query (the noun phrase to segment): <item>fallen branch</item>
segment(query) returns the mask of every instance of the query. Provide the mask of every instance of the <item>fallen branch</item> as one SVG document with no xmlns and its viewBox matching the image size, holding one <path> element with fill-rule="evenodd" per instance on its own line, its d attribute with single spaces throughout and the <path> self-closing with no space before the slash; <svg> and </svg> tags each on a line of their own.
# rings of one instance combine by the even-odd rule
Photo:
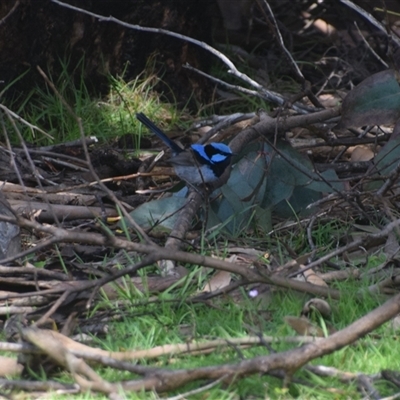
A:
<svg viewBox="0 0 400 400">
<path fill-rule="evenodd" d="M 72 357 L 77 363 L 77 357 L 82 357 L 109 365 L 113 364 L 121 369 L 126 367 L 129 371 L 143 376 L 142 378 L 130 381 L 118 382 L 124 389 L 129 391 L 152 390 L 163 392 L 177 389 L 190 382 L 206 379 L 223 379 L 227 383 L 231 383 L 245 376 L 262 373 L 263 374 L 278 370 L 285 371 L 286 380 L 290 381 L 294 373 L 313 359 L 329 354 L 353 343 L 391 319 L 400 312 L 400 293 L 382 305 L 345 328 L 326 338 L 315 340 L 292 350 L 265 356 L 261 356 L 231 364 L 220 365 L 213 367 L 204 367 L 189 369 L 168 370 L 163 368 L 155 368 L 129 364 L 130 365 L 116 364 L 121 361 L 148 355 L 152 351 L 146 350 L 139 352 L 119 352 L 115 353 L 97 349 L 88 350 L 88 346 L 82 345 L 54 331 L 40 330 L 36 328 L 25 328 L 22 332 L 24 340 L 39 346 L 42 352 L 47 353 L 57 364 L 67 367 L 67 360 Z M 86 363 L 76 364 L 77 371 L 93 379 L 89 383 L 91 389 L 106 392 L 112 392 L 116 384 L 94 379 Z M 210 347 L 210 343 L 200 343 L 164 346 L 152 356 L 165 354 L 164 350 L 169 348 L 175 351 L 189 352 Z M 254 341 L 262 342 L 260 337 Z M 82 381 L 76 382 L 82 385 Z"/>
</svg>

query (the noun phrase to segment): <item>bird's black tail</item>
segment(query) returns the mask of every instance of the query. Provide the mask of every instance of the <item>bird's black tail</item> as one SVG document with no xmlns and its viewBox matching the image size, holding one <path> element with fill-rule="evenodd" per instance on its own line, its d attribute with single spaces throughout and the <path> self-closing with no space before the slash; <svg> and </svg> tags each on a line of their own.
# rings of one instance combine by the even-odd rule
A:
<svg viewBox="0 0 400 400">
<path fill-rule="evenodd" d="M 168 145 L 174 153 L 179 153 L 183 151 L 184 150 L 173 141 L 159 128 L 150 120 L 142 113 L 136 113 L 136 118 L 149 129 Z"/>
</svg>

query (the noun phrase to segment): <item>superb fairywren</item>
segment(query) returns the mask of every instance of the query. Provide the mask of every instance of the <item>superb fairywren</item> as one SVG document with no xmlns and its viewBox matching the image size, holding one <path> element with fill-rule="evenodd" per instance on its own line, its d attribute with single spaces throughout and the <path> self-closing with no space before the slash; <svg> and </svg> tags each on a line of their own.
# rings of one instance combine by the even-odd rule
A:
<svg viewBox="0 0 400 400">
<path fill-rule="evenodd" d="M 189 148 L 184 150 L 176 143 L 166 136 L 167 135 L 142 113 L 137 113 L 136 118 L 143 124 L 153 132 L 171 148 L 173 156 L 168 160 L 170 164 L 174 166 L 175 173 L 180 178 L 193 185 L 199 185 L 203 183 L 213 183 L 219 179 L 226 169 L 230 167 L 231 161 L 233 154 L 229 146 L 221 143 L 212 143 L 204 145 L 198 144 L 192 144 Z"/>
</svg>

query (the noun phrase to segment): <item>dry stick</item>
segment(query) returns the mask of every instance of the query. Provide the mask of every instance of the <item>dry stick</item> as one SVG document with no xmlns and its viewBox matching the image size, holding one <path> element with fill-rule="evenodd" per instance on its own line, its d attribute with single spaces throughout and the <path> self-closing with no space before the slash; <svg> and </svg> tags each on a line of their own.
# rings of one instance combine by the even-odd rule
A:
<svg viewBox="0 0 400 400">
<path fill-rule="evenodd" d="M 0 342 L 0 351 L 4 351 L 21 353 L 26 354 L 41 354 L 42 352 L 35 346 L 30 344 L 24 343 L 18 343 Z"/>
<path fill-rule="evenodd" d="M 353 380 L 357 378 L 359 374 L 357 373 L 342 371 L 336 368 L 332 367 L 328 367 L 324 365 L 309 365 L 308 367 L 307 365 L 307 370 L 319 376 L 326 377 L 330 377 L 337 378 L 341 381 L 344 382 L 348 382 Z"/>
<path fill-rule="evenodd" d="M 206 292 L 200 293 L 195 296 L 187 298 L 186 301 L 188 303 L 207 302 L 207 301 L 219 296 L 228 294 L 239 287 L 246 285 L 248 285 L 248 281 L 244 279 L 240 280 L 232 283 L 226 286 L 219 289 L 214 290 L 211 292 Z"/>
<path fill-rule="evenodd" d="M 119 215 L 116 209 L 108 206 L 106 207 L 63 204 L 57 204 L 57 200 L 61 200 L 63 198 L 55 199 L 49 194 L 42 196 L 42 197 L 46 202 L 38 201 L 33 201 L 29 199 L 25 200 L 20 200 L 8 199 L 11 208 L 16 212 L 27 215 L 34 214 L 38 221 L 46 223 L 51 223 L 58 219 L 65 221 L 63 222 L 82 219 L 90 219 L 103 217 L 106 218 L 117 218 Z M 50 210 L 47 201 L 53 201 Z M 84 196 L 83 194 L 82 199 L 84 204 Z"/>
<path fill-rule="evenodd" d="M 376 197 L 382 200 L 383 195 L 398 181 L 398 178 L 400 174 L 400 161 L 395 168 L 391 171 L 390 172 L 386 181 L 385 182 L 376 193 Z M 384 168 L 384 166 L 381 167 Z"/>
<path fill-rule="evenodd" d="M 75 231 L 71 232 L 54 226 L 43 226 L 36 221 L 32 221 L 19 217 L 16 221 L 20 227 L 37 230 L 54 236 L 56 240 L 68 242 L 78 242 L 86 244 L 93 244 L 103 246 L 112 246 L 117 248 L 135 251 L 148 254 L 150 258 L 147 262 L 154 262 L 158 260 L 166 259 L 210 267 L 223 270 L 240 275 L 249 283 L 263 282 L 300 291 L 304 291 L 316 295 L 329 296 L 333 298 L 340 298 L 340 292 L 335 290 L 307 283 L 271 275 L 266 275 L 264 271 L 258 271 L 249 269 L 239 265 L 209 257 L 157 246 L 132 242 L 111 236 L 107 238 L 100 234 Z M 369 235 L 364 238 L 357 239 L 347 245 L 335 250 L 316 261 L 308 265 L 306 269 L 312 268 L 326 261 L 347 251 L 355 249 L 361 246 L 367 246 L 375 241 L 386 237 L 389 233 L 400 225 L 400 218 L 390 223 L 378 233 Z M 72 289 L 73 292 L 94 287 L 103 285 L 119 277 L 133 273 L 143 266 L 147 265 L 145 261 L 143 264 L 139 263 L 132 267 L 118 272 L 109 277 L 103 278 Z M 50 293 L 58 293 L 59 291 Z"/>
<path fill-rule="evenodd" d="M 383 142 L 387 142 L 390 138 L 392 134 L 383 134 L 379 136 L 369 137 L 359 137 L 361 136 L 353 137 L 339 137 L 328 141 L 328 145 L 333 147 L 338 146 L 354 146 L 362 144 L 374 144 Z M 300 145 L 296 146 L 296 149 L 310 149 L 314 148 L 323 147 L 327 145 L 326 141 L 321 141 L 319 143 Z M 323 165 L 325 164 L 318 163 L 318 165 Z M 353 165 L 358 163 L 352 162 Z"/>
<path fill-rule="evenodd" d="M 52 194 L 55 193 L 60 193 L 67 192 L 78 189 L 90 187 L 98 184 L 98 181 L 94 181 L 83 184 L 65 187 L 57 187 L 47 188 L 44 192 L 38 189 L 32 188 L 27 188 L 26 192 L 23 192 L 27 194 L 37 191 L 36 192 L 41 194 L 46 193 Z M 162 172 L 154 172 L 148 173 L 142 172 L 133 174 L 118 176 L 113 176 L 115 177 L 101 179 L 100 182 L 106 183 L 107 182 L 113 182 L 135 178 L 143 176 L 147 177 L 148 176 L 164 176 L 169 174 L 164 171 Z M 34 152 L 31 149 L 28 150 L 32 153 Z M 22 182 L 21 186 L 24 184 Z M 20 182 L 21 184 L 22 178 Z"/>
<path fill-rule="evenodd" d="M 200 387 L 196 389 L 180 394 L 176 396 L 165 398 L 159 399 L 162 400 L 186 400 L 187 397 L 193 395 L 201 393 L 214 387 L 227 378 L 227 376 L 223 376 L 218 379 L 206 385 Z"/>
<path fill-rule="evenodd" d="M 305 78 L 291 54 L 287 49 L 285 45 L 279 28 L 273 12 L 267 0 L 263 0 L 263 2 L 267 8 L 274 25 L 271 24 L 268 18 L 265 14 L 264 10 L 260 1 L 258 1 L 259 7 L 262 11 L 264 15 L 266 22 L 270 25 L 271 29 L 275 34 L 279 44 L 286 57 L 289 61 L 295 73 L 299 79 L 303 82 L 305 81 Z"/>
<path fill-rule="evenodd" d="M 72 170 L 84 172 L 88 172 L 89 171 L 88 168 L 81 167 L 76 165 L 69 162 L 63 161 L 55 158 L 47 157 L 42 157 L 43 161 L 51 163 L 55 164 L 54 165 L 68 168 Z"/>
<path fill-rule="evenodd" d="M 0 20 L 0 26 L 5 23 L 6 20 L 13 14 L 20 4 L 20 0 L 16 0 L 15 4 L 13 6 L 9 12 Z M 2 94 L 2 92 L 0 95 L 1 98 Z"/>
<path fill-rule="evenodd" d="M 353 3 L 352 1 L 348 0 L 340 0 L 340 2 L 351 8 L 365 18 L 379 30 L 382 32 L 392 40 L 396 43 L 396 45 L 400 47 L 400 38 L 395 35 L 389 35 L 386 28 L 377 20 L 371 14 L 367 12 L 359 6 Z"/>
<path fill-rule="evenodd" d="M 18 121 L 27 126 L 33 131 L 36 130 L 44 135 L 48 138 L 52 140 L 54 140 L 54 138 L 46 132 L 38 127 L 30 123 L 15 113 L 5 106 L 1 104 L 0 105 L 0 109 L 2 109 L 6 114 L 11 116 Z"/>
<path fill-rule="evenodd" d="M 307 263 L 310 263 L 315 257 L 316 251 L 317 253 L 317 248 L 315 245 L 312 235 L 312 231 L 315 223 L 317 219 L 318 215 L 313 215 L 310 220 L 310 221 L 307 225 L 307 233 L 308 243 L 311 250 L 311 253 L 307 259 Z"/>
<path fill-rule="evenodd" d="M 0 379 L 0 386 L 2 391 L 11 389 L 18 390 L 42 392 L 45 391 L 57 391 L 57 395 L 68 394 L 79 394 L 79 389 L 78 385 L 74 384 L 65 384 L 58 382 L 46 380 L 46 381 L 19 380 L 4 379 Z"/>
<path fill-rule="evenodd" d="M 191 381 L 199 379 L 217 379 L 227 374 L 232 379 L 255 373 L 267 373 L 272 370 L 283 369 L 289 376 L 306 363 L 317 357 L 330 353 L 354 342 L 394 316 L 400 311 L 400 293 L 384 304 L 344 329 L 327 338 L 322 338 L 300 348 L 269 356 L 257 357 L 251 360 L 246 360 L 239 363 L 214 367 L 207 367 L 189 370 L 170 371 L 161 369 L 149 369 L 145 367 L 133 366 L 137 373 L 145 375 L 145 379 L 124 383 L 126 389 L 134 390 L 147 389 L 156 389 L 160 391 L 175 389 Z M 68 349 L 77 356 L 82 356 L 82 354 L 76 354 Z M 72 341 L 66 337 L 65 340 Z"/>
<path fill-rule="evenodd" d="M 368 399 L 374 399 L 378 400 L 382 399 L 382 397 L 378 391 L 373 385 L 372 379 L 364 374 L 359 374 L 357 377 L 356 381 L 359 391 L 365 395 Z"/>
<path fill-rule="evenodd" d="M 118 392 L 118 387 L 114 384 L 106 381 L 102 378 L 87 364 L 69 352 L 66 352 L 65 358 L 66 362 L 66 366 L 75 380 L 79 385 L 82 392 L 82 389 L 86 391 L 91 390 L 97 391 L 109 394 Z M 86 379 L 82 376 L 85 376 L 89 379 Z"/>
<path fill-rule="evenodd" d="M 128 371 L 145 376 L 156 376 L 159 372 L 163 373 L 164 370 L 160 368 L 146 367 L 135 365 L 130 362 L 120 361 L 123 360 L 129 360 L 133 361 L 139 358 L 154 358 L 163 355 L 173 354 L 175 355 L 189 352 L 193 355 L 209 353 L 215 348 L 234 343 L 244 346 L 248 346 L 253 344 L 264 345 L 266 341 L 275 343 L 283 340 L 286 343 L 297 343 L 301 344 L 314 342 L 321 339 L 310 337 L 288 337 L 281 338 L 267 337 L 263 338 L 257 337 L 240 338 L 228 340 L 222 339 L 204 343 L 194 343 L 160 346 L 156 348 L 143 351 L 110 352 L 99 349 L 93 349 L 88 346 L 76 342 L 65 336 L 53 331 L 32 329 L 28 328 L 22 333 L 31 341 L 38 344 L 46 353 L 48 347 L 48 343 L 53 343 L 52 347 L 54 348 L 54 343 L 58 343 L 57 349 L 61 349 L 67 362 L 67 366 L 73 374 L 78 367 L 86 376 L 91 377 L 93 383 L 99 381 L 98 376 L 85 364 L 79 365 L 77 357 L 97 362 L 105 366 Z M 81 385 L 88 389 L 88 385 L 94 390 L 98 390 L 102 391 L 111 389 L 104 380 L 99 382 L 103 385 L 91 385 L 91 382 L 76 380 Z M 0 349 L 13 351 L 24 350 L 31 347 L 25 345 L 9 343 L 0 343 Z M 58 362 L 64 365 L 63 357 L 53 357 Z M 49 355 L 55 352 L 50 350 Z M 42 347 L 45 342 L 45 348 Z M 32 347 L 34 351 L 36 347 Z"/>
<path fill-rule="evenodd" d="M 212 124 L 214 126 L 204 134 L 202 136 L 196 143 L 204 144 L 212 137 L 218 132 L 225 128 L 226 128 L 235 124 L 242 121 L 249 120 L 255 117 L 257 113 L 254 112 L 250 113 L 237 113 L 231 114 L 227 116 L 217 116 L 215 115 L 209 119 L 203 119 L 204 125 L 208 124 Z M 192 126 L 200 127 L 203 124 L 199 123 L 194 123 Z"/>
<path fill-rule="evenodd" d="M 42 350 L 43 353 L 47 355 L 58 364 L 69 370 L 77 382 L 81 387 L 83 382 L 86 389 L 92 389 L 108 393 L 116 391 L 116 386 L 105 381 L 99 376 L 83 361 L 78 359 L 70 353 L 60 340 L 58 336 L 52 334 L 52 331 L 42 330 L 31 327 L 22 329 L 21 333 L 21 337 L 25 340 L 30 342 Z M 77 374 L 83 375 L 82 382 L 77 378 Z M 91 380 L 86 382 L 85 378 Z"/>
<path fill-rule="evenodd" d="M 259 135 L 263 136 L 267 135 L 268 139 L 274 134 L 277 128 L 278 133 L 284 133 L 292 129 L 300 126 L 302 127 L 311 125 L 323 122 L 329 119 L 336 117 L 340 115 L 341 111 L 340 107 L 335 107 L 330 109 L 319 111 L 311 114 L 294 116 L 276 119 L 277 118 L 268 118 L 264 119 L 259 123 L 253 126 L 253 128 L 256 128 Z M 258 137 L 254 137 L 255 140 Z"/>
<path fill-rule="evenodd" d="M 11 142 L 10 142 L 6 127 L 5 125 L 3 113 L 0 116 L 3 134 L 5 139 L 7 148 L 10 156 L 10 165 L 13 170 L 14 170 L 17 177 L 18 181 L 23 189 L 25 190 L 25 186 L 21 175 L 16 163 L 15 156 L 14 152 L 12 151 Z"/>
<path fill-rule="evenodd" d="M 254 96 L 260 98 L 264 100 L 268 100 L 268 99 L 264 94 L 263 92 L 258 92 L 260 91 L 253 90 L 240 86 L 229 83 L 222 80 L 200 70 L 188 64 L 186 64 L 182 66 L 184 68 L 197 73 L 198 74 L 205 77 L 211 81 L 212 81 L 231 90 L 240 92 L 250 96 Z"/>
<path fill-rule="evenodd" d="M 357 30 L 365 45 L 376 59 L 386 68 L 389 68 L 389 66 L 375 51 L 371 46 L 368 41 L 364 36 L 364 35 L 358 26 L 357 22 L 355 21 L 354 20 L 354 24 Z"/>
<path fill-rule="evenodd" d="M 191 342 L 158 346 L 152 349 L 120 352 L 108 352 L 98 349 L 90 349 L 85 350 L 66 345 L 73 354 L 79 357 L 92 361 L 96 361 L 104 365 L 126 370 L 143 375 L 154 367 L 142 367 L 138 370 L 135 365 L 117 364 L 120 362 L 124 363 L 129 360 L 130 362 L 140 359 L 151 359 L 158 358 L 162 356 L 174 356 L 192 354 L 200 355 L 203 354 L 208 354 L 218 348 L 235 345 L 247 348 L 254 345 L 263 346 L 267 343 L 275 344 L 280 343 L 303 345 L 307 343 L 314 343 L 323 339 L 310 336 L 284 337 L 262 336 L 251 337 L 225 339 L 218 339 L 207 342 Z M 108 353 L 106 357 L 104 353 Z"/>
<path fill-rule="evenodd" d="M 283 368 L 289 375 L 306 363 L 317 357 L 328 354 L 345 346 L 353 342 L 379 326 L 395 315 L 400 311 L 400 295 L 397 296 L 344 329 L 327 338 L 300 348 L 283 353 L 270 356 L 261 357 L 240 363 L 237 367 L 235 372 L 245 374 L 249 372 L 254 368 L 253 372 L 267 372 L 273 369 Z M 221 365 L 221 375 L 227 372 Z"/>
<path fill-rule="evenodd" d="M 87 165 L 85 161 L 81 159 L 58 153 L 52 153 L 53 150 L 59 149 L 63 149 L 73 147 L 81 147 L 82 145 L 82 139 L 77 139 L 73 140 L 57 144 L 55 144 L 47 146 L 42 146 L 32 151 L 37 152 L 48 152 L 53 154 L 57 156 L 58 157 L 66 157 L 77 160 L 77 162 L 83 163 L 83 164 Z M 85 143 L 89 146 L 93 144 L 98 143 L 98 140 L 96 136 L 88 136 L 90 137 L 85 137 Z"/>
<path fill-rule="evenodd" d="M 11 168 L 13 169 L 22 188 L 26 195 L 26 188 L 25 186 L 21 175 L 15 159 L 15 155 L 13 151 L 12 150 L 11 144 L 4 121 L 3 112 L 0 116 L 2 128 L 7 147 L 9 151 Z M 21 253 L 20 253 L 13 256 L 7 257 L 1 261 L 4 264 L 15 260 L 21 256 Z M 15 215 L 14 211 L 12 210 L 11 210 L 14 214 Z"/>
<path fill-rule="evenodd" d="M 76 115 L 70 106 L 61 95 L 56 88 L 53 83 L 49 80 L 47 76 L 39 66 L 36 67 L 38 71 L 60 100 L 66 108 L 70 114 L 75 120 L 78 126 L 81 135 L 83 150 L 84 148 L 85 157 L 90 171 L 92 175 L 96 180 L 101 188 L 105 191 L 110 198 L 120 209 L 131 225 L 142 237 L 147 243 L 152 243 L 152 241 L 137 223 L 133 219 L 120 202 L 111 190 L 108 189 L 100 180 L 92 165 L 87 145 L 85 140 L 85 136 L 81 118 L 77 117 Z"/>
<path fill-rule="evenodd" d="M 0 275 L 3 277 L 7 275 L 11 275 L 14 276 L 19 274 L 24 275 L 34 275 L 39 277 L 50 278 L 54 280 L 67 281 L 71 280 L 66 274 L 50 270 L 40 268 L 22 267 L 5 267 L 0 264 Z M 2 263 L 2 259 L 0 262 Z"/>
<path fill-rule="evenodd" d="M 52 316 L 68 297 L 71 293 L 69 290 L 66 290 L 57 300 L 45 314 L 44 314 L 34 323 L 30 326 L 39 326 L 47 322 L 48 319 Z"/>
<path fill-rule="evenodd" d="M 95 361 L 106 366 L 110 366 L 114 368 L 128 371 L 143 375 L 158 368 L 138 366 L 131 362 L 143 359 L 149 360 L 158 358 L 162 356 L 174 356 L 192 354 L 207 354 L 213 351 L 217 348 L 225 347 L 238 346 L 245 348 L 256 345 L 265 347 L 269 343 L 275 344 L 282 343 L 297 345 L 302 345 L 312 343 L 317 343 L 323 338 L 318 338 L 311 336 L 280 337 L 266 336 L 249 336 L 241 338 L 222 339 L 217 339 L 206 342 L 192 341 L 192 342 L 172 344 L 157 346 L 151 349 L 139 350 L 111 351 L 91 347 L 76 341 L 56 331 L 44 330 L 34 328 L 36 331 L 55 339 L 69 352 L 77 357 L 83 358 L 88 361 Z M 32 353 L 37 354 L 36 348 L 21 344 L 7 343 L 0 342 L 0 349 L 3 351 L 20 352 L 29 353 L 29 349 L 33 349 Z M 132 364 L 125 364 L 129 361 Z"/>
<path fill-rule="evenodd" d="M 332 258 L 344 253 L 344 252 L 354 250 L 362 246 L 364 247 L 368 247 L 369 243 L 372 243 L 377 240 L 384 238 L 391 232 L 396 229 L 400 226 L 400 218 L 391 222 L 384 227 L 380 232 L 366 236 L 367 237 L 357 239 L 343 247 L 340 248 L 326 255 L 321 257 L 317 260 L 309 264 L 300 271 L 303 272 L 317 266 Z M 296 272 L 288 276 L 291 277 L 297 276 L 300 272 Z"/>
<path fill-rule="evenodd" d="M 57 288 L 55 289 L 47 289 L 39 291 L 22 293 L 11 294 L 0 296 L 0 301 L 5 301 L 16 298 L 25 298 L 39 296 L 43 296 L 55 294 L 58 294 L 65 291 L 65 287 L 64 289 Z M 87 287 L 90 289 L 94 285 Z M 83 290 L 87 289 L 85 286 L 85 288 L 81 290 Z"/>
<path fill-rule="evenodd" d="M 42 180 L 37 171 L 37 169 L 30 155 L 27 147 L 20 131 L 17 126 L 12 115 L 7 112 L 7 116 L 12 124 L 13 128 L 19 139 L 27 159 L 32 172 L 40 189 L 43 190 Z M 52 206 L 46 198 L 45 200 L 46 203 L 54 217 L 54 219 L 57 225 L 60 225 L 58 218 L 52 210 Z M 14 164 L 15 171 L 18 175 L 19 172 L 16 164 Z"/>
<path fill-rule="evenodd" d="M 8 319 L 11 315 L 19 314 L 23 314 L 25 315 L 33 312 L 37 309 L 33 306 L 14 306 L 10 306 L 0 307 L 0 315 L 3 316 L 7 316 Z"/>
<path fill-rule="evenodd" d="M 261 373 L 268 373 L 274 370 L 281 369 L 285 371 L 287 377 L 289 378 L 302 366 L 314 359 L 338 350 L 356 341 L 381 325 L 400 312 L 400 294 L 399 294 L 344 329 L 328 337 L 292 350 L 242 361 L 238 363 L 221 365 L 214 367 L 203 367 L 195 369 L 165 370 L 158 369 L 155 374 L 147 376 L 143 379 L 122 383 L 124 390 L 148 390 L 167 391 L 176 389 L 187 383 L 202 379 L 217 379 L 226 375 L 230 378 L 225 381 L 230 382 L 244 376 Z"/>
<path fill-rule="evenodd" d="M 34 247 L 30 248 L 19 253 L 13 256 L 10 256 L 1 260 L 2 265 L 3 264 L 7 264 L 11 262 L 21 258 L 21 259 L 33 253 L 39 252 L 38 251 L 49 247 L 54 244 L 58 243 L 60 241 L 56 238 L 51 236 L 51 238 L 41 242 Z M 0 221 L 3 221 L 13 223 L 17 223 L 16 219 L 9 218 L 4 215 L 0 215 Z"/>
<path fill-rule="evenodd" d="M 168 248 L 162 248 L 158 246 L 131 242 L 126 240 L 110 236 L 107 238 L 100 234 L 75 231 L 68 231 L 64 229 L 48 225 L 43 226 L 37 222 L 18 217 L 17 224 L 21 227 L 28 229 L 32 229 L 52 235 L 55 241 L 60 242 L 78 243 L 113 247 L 148 254 L 146 258 L 133 266 L 117 272 L 107 277 L 101 278 L 97 280 L 83 283 L 75 282 L 76 286 L 67 288 L 73 292 L 77 292 L 90 289 L 101 286 L 125 275 L 130 275 L 134 273 L 139 269 L 160 260 L 165 259 L 206 266 L 227 271 L 241 276 L 249 283 L 256 283 L 260 282 L 274 284 L 280 286 L 310 293 L 319 296 L 328 296 L 337 299 L 340 297 L 340 292 L 336 290 L 323 287 L 300 281 L 287 279 L 279 276 L 268 276 L 255 270 L 250 270 L 246 267 L 210 257 L 189 253 Z M 39 292 L 25 293 L 18 295 L 14 295 L 0 296 L 0 300 L 4 300 L 19 297 L 29 297 L 33 295 L 40 295 L 60 293 L 65 291 L 65 286 L 58 289 L 50 289 Z M 1 218 L 11 223 L 12 218 L 8 219 Z"/>
</svg>

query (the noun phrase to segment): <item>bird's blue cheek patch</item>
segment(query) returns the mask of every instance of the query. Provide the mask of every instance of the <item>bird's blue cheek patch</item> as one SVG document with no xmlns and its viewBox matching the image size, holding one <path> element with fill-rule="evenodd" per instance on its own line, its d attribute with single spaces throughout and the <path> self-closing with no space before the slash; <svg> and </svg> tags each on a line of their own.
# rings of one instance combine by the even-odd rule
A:
<svg viewBox="0 0 400 400">
<path fill-rule="evenodd" d="M 190 146 L 192 147 L 191 148 L 200 155 L 200 156 L 206 160 L 210 160 L 209 156 L 206 153 L 203 145 L 198 144 L 194 144 Z"/>
<path fill-rule="evenodd" d="M 226 160 L 227 156 L 222 154 L 216 154 L 211 157 L 211 161 L 214 163 L 222 162 L 222 161 Z"/>
<path fill-rule="evenodd" d="M 224 153 L 227 155 L 232 154 L 232 152 L 230 148 L 226 145 L 222 143 L 211 143 L 210 146 L 217 150 L 215 151 L 217 152 Z M 219 161 L 221 161 L 220 159 Z"/>
<path fill-rule="evenodd" d="M 214 164 L 221 163 L 225 161 L 231 156 L 232 156 L 232 152 L 228 146 L 224 144 L 220 143 L 212 143 L 207 145 L 193 144 L 191 147 L 198 157 L 205 161 L 205 163 Z"/>
</svg>

